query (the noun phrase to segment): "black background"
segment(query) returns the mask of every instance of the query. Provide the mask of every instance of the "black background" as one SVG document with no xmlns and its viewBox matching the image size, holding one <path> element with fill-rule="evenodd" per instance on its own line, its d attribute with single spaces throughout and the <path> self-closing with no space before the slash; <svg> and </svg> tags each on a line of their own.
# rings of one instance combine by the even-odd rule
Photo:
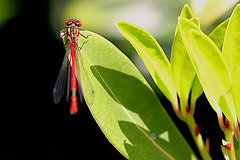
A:
<svg viewBox="0 0 240 160">
<path fill-rule="evenodd" d="M 2 94 L 0 112 L 0 159 L 3 160 L 24 160 L 28 159 L 61 160 L 90 159 L 102 158 L 107 159 L 124 159 L 124 157 L 110 144 L 101 131 L 94 120 L 85 104 L 80 105 L 78 114 L 74 116 L 69 116 L 69 105 L 63 101 L 56 105 L 52 102 L 52 90 L 60 68 L 65 51 L 62 43 L 55 38 L 49 29 L 48 18 L 48 5 L 47 1 L 30 1 L 35 4 L 28 3 L 28 1 L 22 1 L 22 8 L 17 16 L 8 22 L 4 27 L 0 29 L 1 41 L 1 83 L 2 85 L 1 90 Z M 220 150 L 220 146 L 223 135 L 219 128 L 216 115 L 209 105 L 204 96 L 201 96 L 196 111 L 196 120 L 204 139 L 210 138 L 211 156 L 215 159 L 223 159 L 222 154 Z M 165 100 L 160 100 L 176 124 L 195 151 L 196 149 L 188 130 L 184 123 L 180 122 L 173 112 L 169 102 Z"/>
</svg>

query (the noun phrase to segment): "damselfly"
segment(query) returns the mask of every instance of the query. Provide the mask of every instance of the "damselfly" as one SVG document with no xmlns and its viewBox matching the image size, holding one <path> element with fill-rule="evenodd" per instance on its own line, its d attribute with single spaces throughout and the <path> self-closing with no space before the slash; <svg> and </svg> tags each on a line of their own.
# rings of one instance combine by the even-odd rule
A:
<svg viewBox="0 0 240 160">
<path fill-rule="evenodd" d="M 67 35 L 67 39 L 64 44 L 66 51 L 62 65 L 56 82 L 53 91 L 53 97 L 54 103 L 58 103 L 61 99 L 64 93 L 65 87 L 67 82 L 67 89 L 66 98 L 68 102 L 69 96 L 71 90 L 70 105 L 70 114 L 72 115 L 77 113 L 78 111 L 77 94 L 77 90 L 79 90 L 80 101 L 82 102 L 83 98 L 81 90 L 81 85 L 79 85 L 78 86 L 76 77 L 77 69 L 79 66 L 83 67 L 83 64 L 79 63 L 80 62 L 76 60 L 76 56 L 81 56 L 80 53 L 80 49 L 78 45 L 78 40 L 79 36 L 81 36 L 87 39 L 89 35 L 85 36 L 79 32 L 84 31 L 84 29 L 78 28 L 82 26 L 82 22 L 78 20 L 74 19 L 68 19 L 64 22 L 67 27 L 61 27 L 60 37 L 64 39 Z M 63 33 L 62 30 L 66 30 Z"/>
</svg>

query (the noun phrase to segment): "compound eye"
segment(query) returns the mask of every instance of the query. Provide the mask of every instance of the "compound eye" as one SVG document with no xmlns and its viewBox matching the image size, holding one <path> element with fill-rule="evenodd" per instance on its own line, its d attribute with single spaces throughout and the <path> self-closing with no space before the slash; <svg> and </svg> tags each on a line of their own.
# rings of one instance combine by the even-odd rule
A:
<svg viewBox="0 0 240 160">
<path fill-rule="evenodd" d="M 79 27 L 83 26 L 82 25 L 82 22 L 80 21 L 79 21 L 75 24 Z"/>
<path fill-rule="evenodd" d="M 65 21 L 65 25 L 69 26 L 70 25 L 73 23 L 68 19 Z"/>
</svg>

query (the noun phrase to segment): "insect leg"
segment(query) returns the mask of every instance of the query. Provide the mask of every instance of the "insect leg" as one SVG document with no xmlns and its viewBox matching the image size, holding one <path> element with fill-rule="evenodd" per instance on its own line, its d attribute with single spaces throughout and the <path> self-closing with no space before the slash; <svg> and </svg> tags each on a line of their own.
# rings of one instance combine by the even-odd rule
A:
<svg viewBox="0 0 240 160">
<path fill-rule="evenodd" d="M 83 37 L 87 39 L 90 35 L 91 37 L 91 34 L 86 36 L 82 34 L 79 32 L 79 34 Z"/>
</svg>

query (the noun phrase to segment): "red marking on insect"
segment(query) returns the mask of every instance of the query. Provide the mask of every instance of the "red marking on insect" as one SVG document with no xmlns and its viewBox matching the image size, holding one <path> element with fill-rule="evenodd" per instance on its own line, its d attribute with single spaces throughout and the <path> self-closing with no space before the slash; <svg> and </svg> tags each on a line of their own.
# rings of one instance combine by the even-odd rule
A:
<svg viewBox="0 0 240 160">
<path fill-rule="evenodd" d="M 199 129 L 198 124 L 196 124 L 195 129 L 195 135 L 198 136 L 200 132 L 199 133 Z"/>
<path fill-rule="evenodd" d="M 53 91 L 53 97 L 54 103 L 58 103 L 61 99 L 64 93 L 66 81 L 66 78 L 68 83 L 67 88 L 68 86 L 67 95 L 67 101 L 69 98 L 69 88 L 71 92 L 70 103 L 70 114 L 72 115 L 77 113 L 78 111 L 77 94 L 77 90 L 79 90 L 80 100 L 81 102 L 82 98 L 82 94 L 77 84 L 76 73 L 77 67 L 81 64 L 77 64 L 79 63 L 76 59 L 76 52 L 81 57 L 78 45 L 78 39 L 79 35 L 87 39 L 89 35 L 85 36 L 79 32 L 82 31 L 86 31 L 83 29 L 78 28 L 82 26 L 82 22 L 78 20 L 74 19 L 68 19 L 64 22 L 67 27 L 63 27 L 60 29 L 64 29 L 67 31 L 63 32 L 60 32 L 60 37 L 63 38 L 67 35 L 67 40 L 65 43 L 66 53 L 56 82 Z M 69 59 L 70 56 L 70 61 Z M 70 72 L 71 74 L 68 73 Z"/>
</svg>

